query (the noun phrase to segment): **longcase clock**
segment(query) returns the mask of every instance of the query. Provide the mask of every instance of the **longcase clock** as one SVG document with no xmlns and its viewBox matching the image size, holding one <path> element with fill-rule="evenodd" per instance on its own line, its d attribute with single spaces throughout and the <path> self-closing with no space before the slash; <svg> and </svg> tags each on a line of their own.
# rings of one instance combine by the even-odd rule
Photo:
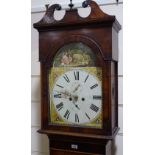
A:
<svg viewBox="0 0 155 155">
<path fill-rule="evenodd" d="M 118 82 L 117 75 L 118 65 L 118 33 L 121 27 L 115 17 L 102 12 L 98 5 L 92 1 L 85 1 L 82 7 L 86 7 L 90 6 L 91 12 L 89 16 L 85 18 L 79 16 L 77 8 L 75 9 L 70 5 L 71 8 L 67 10 L 63 19 L 59 21 L 54 19 L 54 11 L 62 8 L 59 4 L 48 6 L 45 15 L 39 22 L 34 24 L 34 26 L 39 32 L 39 59 L 41 66 L 41 129 L 37 132 L 48 135 L 50 147 L 50 155 L 85 155 L 89 154 L 94 155 L 111 155 L 111 140 L 114 138 L 118 131 Z"/>
</svg>

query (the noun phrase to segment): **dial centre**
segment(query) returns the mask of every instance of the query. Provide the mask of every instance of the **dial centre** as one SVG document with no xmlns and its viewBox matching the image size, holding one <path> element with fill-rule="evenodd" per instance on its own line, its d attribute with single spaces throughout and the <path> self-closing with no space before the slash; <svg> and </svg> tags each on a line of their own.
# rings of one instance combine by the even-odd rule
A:
<svg viewBox="0 0 155 155">
<path fill-rule="evenodd" d="M 79 96 L 74 96 L 74 101 L 76 101 L 77 103 L 78 97 Z"/>
</svg>

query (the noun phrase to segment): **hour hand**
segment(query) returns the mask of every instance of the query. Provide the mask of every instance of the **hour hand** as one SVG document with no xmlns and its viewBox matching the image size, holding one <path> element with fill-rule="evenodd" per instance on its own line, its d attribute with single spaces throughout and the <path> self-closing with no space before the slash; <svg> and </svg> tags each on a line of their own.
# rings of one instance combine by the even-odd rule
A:
<svg viewBox="0 0 155 155">
<path fill-rule="evenodd" d="M 80 110 L 79 106 L 76 104 L 75 103 L 75 107 L 79 110 Z"/>
<path fill-rule="evenodd" d="M 73 101 L 73 103 L 78 110 L 80 110 L 79 106 Z"/>
<path fill-rule="evenodd" d="M 75 107 L 80 110 L 79 106 L 78 105 L 74 103 Z"/>
</svg>

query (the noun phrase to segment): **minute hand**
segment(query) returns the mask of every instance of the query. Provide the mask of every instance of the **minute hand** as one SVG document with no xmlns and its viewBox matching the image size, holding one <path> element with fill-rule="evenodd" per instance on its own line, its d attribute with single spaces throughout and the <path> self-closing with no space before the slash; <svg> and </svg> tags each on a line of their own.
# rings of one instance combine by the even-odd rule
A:
<svg viewBox="0 0 155 155">
<path fill-rule="evenodd" d="M 77 91 L 80 86 L 80 85 L 79 83 L 77 87 L 75 87 L 75 90 L 74 88 L 73 93 Z"/>
<path fill-rule="evenodd" d="M 69 92 L 65 91 L 66 92 L 56 91 L 57 93 L 64 94 L 66 96 L 72 97 L 70 96 L 72 96 Z"/>
</svg>

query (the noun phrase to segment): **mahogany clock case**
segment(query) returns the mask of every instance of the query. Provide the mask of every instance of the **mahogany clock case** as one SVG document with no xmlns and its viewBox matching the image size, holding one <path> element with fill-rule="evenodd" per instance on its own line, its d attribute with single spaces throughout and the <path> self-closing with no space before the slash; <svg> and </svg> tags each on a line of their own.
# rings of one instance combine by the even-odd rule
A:
<svg viewBox="0 0 155 155">
<path fill-rule="evenodd" d="M 68 138 L 65 136 L 51 136 L 49 137 L 50 147 L 50 151 L 51 155 L 63 155 L 83 155 L 111 155 L 111 148 L 112 144 L 111 141 L 105 140 L 98 140 L 86 138 L 78 138 L 72 137 Z"/>
<path fill-rule="evenodd" d="M 91 11 L 90 15 L 86 18 L 83 18 L 78 15 L 77 9 L 70 9 L 66 11 L 64 18 L 60 21 L 56 21 L 53 16 L 55 10 L 59 5 L 57 4 L 47 8 L 47 10 L 43 18 L 40 22 L 34 24 L 34 26 L 39 32 L 39 60 L 41 64 L 41 128 L 39 131 L 40 133 L 44 133 L 48 135 L 57 135 L 81 137 L 108 139 L 112 139 L 116 134 L 118 130 L 118 72 L 117 74 L 118 66 L 118 33 L 121 28 L 120 24 L 117 21 L 114 16 L 110 16 L 102 12 L 99 7 L 95 2 L 91 1 L 90 3 Z M 102 117 L 102 129 L 89 128 L 89 127 L 60 126 L 49 123 L 49 82 L 48 78 L 50 69 L 52 67 L 53 59 L 57 53 L 58 50 L 65 45 L 71 43 L 78 43 L 80 42 L 90 47 L 95 54 L 97 59 L 96 67 L 101 67 L 103 74 L 103 84 L 102 88 L 103 104 L 102 108 L 103 112 Z"/>
</svg>

